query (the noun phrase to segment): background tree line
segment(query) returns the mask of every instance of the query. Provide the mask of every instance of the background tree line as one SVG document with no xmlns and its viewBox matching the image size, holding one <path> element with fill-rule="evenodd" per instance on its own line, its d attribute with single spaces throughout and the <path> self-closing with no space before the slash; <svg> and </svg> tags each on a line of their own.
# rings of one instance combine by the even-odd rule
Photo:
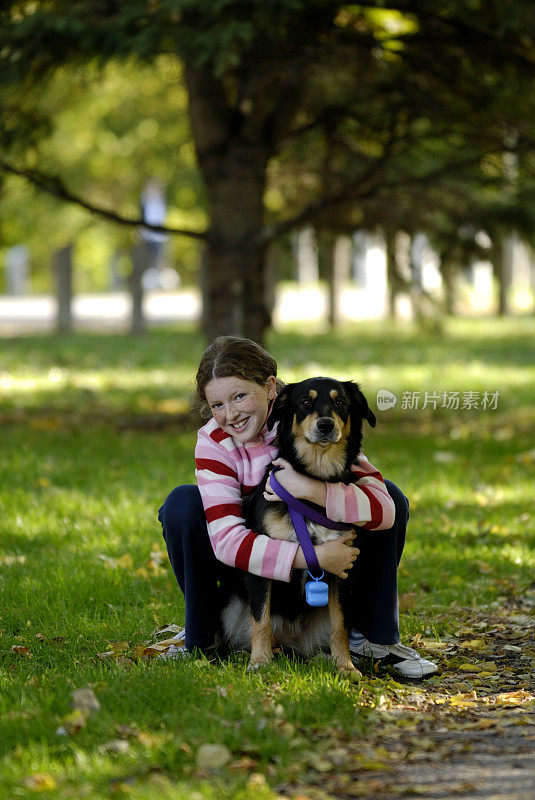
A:
<svg viewBox="0 0 535 800">
<path fill-rule="evenodd" d="M 425 231 L 439 254 L 447 287 L 456 268 L 478 255 L 477 231 L 485 230 L 492 244 L 492 260 L 505 292 L 508 265 L 504 240 L 513 229 L 531 244 L 534 226 L 534 113 L 535 25 L 530 2 L 400 0 L 356 5 L 328 1 L 276 0 L 145 0 L 65 3 L 5 3 L 0 13 L 0 165 L 3 169 L 1 244 L 27 241 L 43 256 L 73 239 L 100 263 L 99 248 L 127 250 L 139 223 L 139 194 L 146 177 L 156 173 L 169 189 L 170 211 L 167 228 L 178 233 L 172 244 L 186 270 L 194 272 L 201 248 L 205 334 L 231 332 L 261 340 L 270 321 L 272 302 L 266 288 L 270 247 L 308 224 L 317 229 L 329 272 L 336 236 L 362 228 L 382 230 L 387 244 L 389 278 L 394 292 L 405 284 L 397 264 L 396 233 Z M 96 219 L 107 219 L 120 224 L 102 226 Z"/>
</svg>

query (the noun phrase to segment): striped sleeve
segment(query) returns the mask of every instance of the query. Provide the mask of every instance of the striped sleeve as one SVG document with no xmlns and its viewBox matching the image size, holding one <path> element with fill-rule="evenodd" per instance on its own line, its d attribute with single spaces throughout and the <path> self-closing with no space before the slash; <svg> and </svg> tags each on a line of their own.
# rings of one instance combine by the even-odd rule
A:
<svg viewBox="0 0 535 800">
<path fill-rule="evenodd" d="M 356 462 L 351 468 L 356 480 L 348 485 L 341 483 L 327 483 L 326 515 L 337 522 L 348 522 L 370 530 L 385 530 L 391 528 L 394 523 L 395 515 L 395 505 L 388 492 L 382 476 L 361 453 Z"/>
<path fill-rule="evenodd" d="M 225 564 L 267 578 L 289 582 L 293 563 L 299 544 L 273 539 L 247 528 L 242 514 L 242 489 L 236 463 L 232 456 L 233 446 L 231 436 L 228 442 L 223 438 L 218 441 L 204 429 L 200 429 L 195 454 L 197 481 L 205 512 L 209 536 L 216 558 Z M 264 475 L 265 463 L 259 472 L 258 482 Z"/>
</svg>

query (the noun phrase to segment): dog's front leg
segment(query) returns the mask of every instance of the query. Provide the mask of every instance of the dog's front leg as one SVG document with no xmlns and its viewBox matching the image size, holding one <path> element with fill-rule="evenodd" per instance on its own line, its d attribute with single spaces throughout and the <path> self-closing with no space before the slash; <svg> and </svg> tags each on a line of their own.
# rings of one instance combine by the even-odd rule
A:
<svg viewBox="0 0 535 800">
<path fill-rule="evenodd" d="M 330 647 L 332 657 L 338 667 L 342 671 L 360 674 L 352 662 L 349 649 L 348 635 L 340 602 L 339 589 L 339 585 L 338 581 L 334 581 L 330 586 L 329 595 L 329 613 L 331 629 L 330 636 Z"/>
<path fill-rule="evenodd" d="M 273 656 L 272 649 L 272 633 L 270 616 L 271 586 L 271 580 L 248 574 L 246 582 L 249 594 L 252 630 L 251 635 L 251 657 L 248 669 L 255 669 L 270 662 Z"/>
</svg>

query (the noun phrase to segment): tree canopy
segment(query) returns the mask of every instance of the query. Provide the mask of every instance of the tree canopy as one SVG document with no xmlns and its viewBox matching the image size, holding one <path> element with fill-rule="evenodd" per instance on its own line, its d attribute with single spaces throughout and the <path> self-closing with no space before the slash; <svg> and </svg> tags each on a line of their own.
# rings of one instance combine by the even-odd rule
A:
<svg viewBox="0 0 535 800">
<path fill-rule="evenodd" d="M 36 87 L 58 70 L 89 62 L 99 66 L 136 60 L 155 65 L 162 56 L 183 64 L 193 142 L 206 193 L 209 222 L 205 231 L 204 292 L 208 335 L 231 331 L 261 339 L 270 318 L 264 288 L 266 246 L 277 237 L 307 222 L 334 226 L 337 220 L 362 217 L 363 207 L 381 197 L 394 202 L 467 175 L 485 185 L 503 182 L 502 153 L 508 149 L 523 153 L 522 163 L 528 177 L 533 169 L 534 116 L 535 22 L 529 0 L 508 3 L 480 0 L 370 2 L 357 5 L 321 0 L 150 0 L 48 2 L 6 4 L 0 15 L 0 69 L 4 86 Z M 2 138 L 5 164 L 11 156 L 35 180 L 39 165 L 24 164 L 24 148 L 15 150 L 7 132 Z M 15 115 L 19 133 L 11 140 L 24 141 L 25 118 Z M 57 163 L 54 174 L 67 176 L 66 164 Z"/>
</svg>

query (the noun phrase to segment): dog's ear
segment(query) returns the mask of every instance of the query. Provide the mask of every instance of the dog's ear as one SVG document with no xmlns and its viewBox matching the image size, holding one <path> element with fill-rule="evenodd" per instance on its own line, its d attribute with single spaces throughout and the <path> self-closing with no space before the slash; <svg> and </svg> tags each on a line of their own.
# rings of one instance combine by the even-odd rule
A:
<svg viewBox="0 0 535 800">
<path fill-rule="evenodd" d="M 288 387 L 286 386 L 281 389 L 274 401 L 266 423 L 268 430 L 272 430 L 275 423 L 281 419 L 288 400 Z"/>
<path fill-rule="evenodd" d="M 366 420 L 373 429 L 376 425 L 376 417 L 374 413 L 370 408 L 367 400 L 357 384 L 351 381 L 348 381 L 343 384 L 349 395 L 351 403 L 350 406 L 350 411 L 358 414 L 361 418 Z"/>
</svg>

